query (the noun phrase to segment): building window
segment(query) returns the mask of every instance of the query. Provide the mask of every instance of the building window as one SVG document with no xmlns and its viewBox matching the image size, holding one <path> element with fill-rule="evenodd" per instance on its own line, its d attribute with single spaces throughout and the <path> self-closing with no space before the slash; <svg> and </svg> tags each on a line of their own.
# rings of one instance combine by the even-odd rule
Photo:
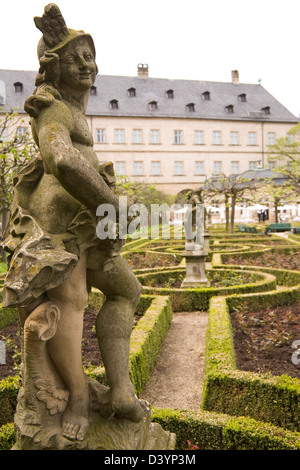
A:
<svg viewBox="0 0 300 470">
<path fill-rule="evenodd" d="M 143 174 L 143 161 L 134 161 L 133 166 L 133 175 L 136 176 L 142 176 Z"/>
<path fill-rule="evenodd" d="M 99 143 L 106 143 L 106 130 L 104 129 L 97 129 L 96 132 L 96 142 Z"/>
<path fill-rule="evenodd" d="M 236 131 L 231 131 L 230 136 L 230 144 L 233 145 L 238 145 L 239 143 L 239 133 Z"/>
<path fill-rule="evenodd" d="M 239 161 L 232 161 L 231 164 L 231 174 L 238 174 L 239 172 Z"/>
<path fill-rule="evenodd" d="M 268 135 L 268 145 L 275 145 L 275 133 L 273 132 L 269 132 Z"/>
<path fill-rule="evenodd" d="M 142 130 L 140 129 L 134 129 L 133 132 L 133 143 L 137 144 L 141 144 L 142 142 Z"/>
<path fill-rule="evenodd" d="M 153 144 L 159 144 L 160 142 L 160 135 L 159 130 L 150 130 L 150 143 Z"/>
<path fill-rule="evenodd" d="M 166 91 L 166 97 L 169 99 L 173 99 L 174 97 L 174 91 L 170 89 L 171 90 Z"/>
<path fill-rule="evenodd" d="M 128 89 L 127 92 L 129 97 L 135 97 L 136 95 L 136 89 L 132 87 Z"/>
<path fill-rule="evenodd" d="M 183 142 L 183 132 L 180 130 L 175 130 L 174 133 L 174 143 L 177 144 L 182 144 Z"/>
<path fill-rule="evenodd" d="M 110 101 L 110 108 L 113 109 L 118 109 L 119 105 L 118 107 L 118 100 L 114 100 L 116 99 Z"/>
<path fill-rule="evenodd" d="M 203 175 L 204 173 L 204 162 L 202 161 L 196 161 L 195 164 L 195 174 L 198 175 Z"/>
<path fill-rule="evenodd" d="M 213 166 L 213 171 L 214 173 L 219 174 L 222 172 L 222 162 L 220 161 L 214 161 Z"/>
<path fill-rule="evenodd" d="M 204 132 L 200 130 L 195 130 L 194 135 L 194 140 L 195 144 L 199 145 L 203 145 L 204 143 Z"/>
<path fill-rule="evenodd" d="M 289 134 L 288 132 L 287 137 L 287 141 L 289 146 L 290 145 L 294 144 L 295 140 L 295 138 L 293 134 Z"/>
<path fill-rule="evenodd" d="M 257 166 L 257 161 L 249 161 L 249 170 L 255 170 Z"/>
<path fill-rule="evenodd" d="M 117 175 L 124 176 L 125 174 L 125 162 L 123 161 L 116 161 L 115 166 Z"/>
<path fill-rule="evenodd" d="M 124 129 L 115 129 L 115 143 L 119 143 L 117 144 L 123 143 L 125 142 L 124 137 Z"/>
<path fill-rule="evenodd" d="M 153 111 L 158 109 L 158 103 L 155 101 L 153 101 L 149 103 L 148 106 L 150 111 Z"/>
<path fill-rule="evenodd" d="M 248 132 L 248 145 L 256 145 L 256 132 Z"/>
<path fill-rule="evenodd" d="M 92 86 L 90 90 L 90 95 L 97 95 L 97 90 L 96 86 Z"/>
<path fill-rule="evenodd" d="M 195 104 L 193 103 L 188 103 L 186 107 L 188 112 L 195 112 Z"/>
<path fill-rule="evenodd" d="M 230 114 L 232 114 L 234 111 L 234 107 L 233 105 L 229 105 L 225 107 L 225 111 Z"/>
<path fill-rule="evenodd" d="M 15 84 L 14 82 L 15 92 L 22 92 L 23 90 L 23 84 L 20 82 L 16 82 Z"/>
<path fill-rule="evenodd" d="M 245 102 L 247 101 L 246 96 L 246 94 L 242 93 L 244 94 L 240 94 L 238 97 L 239 101 L 241 102 Z"/>
<path fill-rule="evenodd" d="M 261 109 L 264 114 L 266 115 L 270 115 L 271 114 L 271 110 L 270 112 L 271 108 L 268 106 L 265 107 Z"/>
<path fill-rule="evenodd" d="M 210 99 L 210 92 L 208 91 L 206 91 L 202 93 L 202 99 L 206 101 L 209 101 Z"/>
<path fill-rule="evenodd" d="M 213 131 L 213 144 L 216 145 L 221 145 L 221 132 L 219 131 Z"/>
<path fill-rule="evenodd" d="M 174 164 L 174 174 L 177 175 L 183 175 L 183 161 L 175 161 Z"/>
<path fill-rule="evenodd" d="M 274 161 L 270 161 L 269 163 L 268 161 L 268 168 L 272 170 L 276 167 L 276 163 Z"/>
<path fill-rule="evenodd" d="M 17 136 L 22 138 L 24 136 L 28 133 L 28 131 L 27 127 L 24 127 L 22 126 L 17 128 L 17 133 L 16 131 Z"/>
<path fill-rule="evenodd" d="M 160 161 L 152 161 L 151 164 L 151 174 L 154 176 L 160 175 L 161 173 L 161 168 Z"/>
</svg>

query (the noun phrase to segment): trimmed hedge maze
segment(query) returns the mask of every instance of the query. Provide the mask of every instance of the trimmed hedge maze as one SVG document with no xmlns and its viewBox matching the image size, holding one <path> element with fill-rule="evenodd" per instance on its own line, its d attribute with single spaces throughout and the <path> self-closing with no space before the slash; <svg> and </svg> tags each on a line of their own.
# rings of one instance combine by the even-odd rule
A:
<svg viewBox="0 0 300 470">
<path fill-rule="evenodd" d="M 209 315 L 205 347 L 205 374 L 203 386 L 203 403 L 198 412 L 170 409 L 152 409 L 152 419 L 177 435 L 176 449 L 186 450 L 188 440 L 200 449 L 215 450 L 300 450 L 300 381 L 287 375 L 278 376 L 238 370 L 234 345 L 234 331 L 230 315 L 237 309 L 292 305 L 300 300 L 300 268 L 291 270 L 259 265 L 259 261 L 265 253 L 291 254 L 300 252 L 299 242 L 291 237 L 287 239 L 274 235 L 263 238 L 261 234 L 246 234 L 236 233 L 232 235 L 212 231 L 206 272 L 213 286 L 200 289 L 183 289 L 175 285 L 183 279 L 185 272 L 185 261 L 182 255 L 183 242 L 178 240 L 136 240 L 126 243 L 122 255 L 130 261 L 136 255 L 145 262 L 142 267 L 133 267 L 143 287 L 143 294 L 138 309 L 142 316 L 132 332 L 130 360 L 130 375 L 139 397 L 150 375 L 171 322 L 173 312 L 182 311 L 207 310 Z M 10 449 L 14 442 L 13 417 L 19 385 L 19 377 L 11 377 L 0 382 L 0 449 Z M 3 308 L 0 312 L 0 329 L 16 319 L 16 311 Z M 106 384 L 106 377 L 104 368 L 91 368 L 86 370 L 87 374 Z M 92 290 L 89 300 L 91 306 L 99 308 L 103 301 L 103 294 Z M 227 264 L 237 256 L 240 264 Z M 147 260 L 151 260 L 151 266 L 147 266 Z M 250 264 L 255 258 L 256 264 Z"/>
</svg>

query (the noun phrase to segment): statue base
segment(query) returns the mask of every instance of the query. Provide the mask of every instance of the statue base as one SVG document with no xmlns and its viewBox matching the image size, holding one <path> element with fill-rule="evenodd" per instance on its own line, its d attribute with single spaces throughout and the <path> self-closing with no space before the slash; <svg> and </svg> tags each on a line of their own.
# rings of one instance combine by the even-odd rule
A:
<svg viewBox="0 0 300 470">
<path fill-rule="evenodd" d="M 96 411 L 90 410 L 89 417 L 89 427 L 84 440 L 70 440 L 62 435 L 61 424 L 62 414 L 57 414 L 53 416 L 45 415 L 45 419 L 41 422 L 37 422 L 33 417 L 32 412 L 22 406 L 19 401 L 18 404 L 15 417 L 16 443 L 11 450 L 111 450 L 115 451 L 120 450 L 175 450 L 176 435 L 164 430 L 160 424 L 151 422 L 151 415 L 149 403 L 141 400 L 144 406 L 145 412 L 143 419 L 138 422 L 133 422 L 127 419 L 119 419 L 114 417 L 108 418 L 104 418 Z M 97 388 L 102 387 L 106 389 L 108 388 L 97 383 Z"/>
<path fill-rule="evenodd" d="M 193 288 L 202 287 L 209 287 L 210 284 L 205 274 L 205 261 L 207 254 L 207 252 L 200 250 L 187 250 L 183 252 L 183 255 L 186 259 L 186 277 L 180 286 L 184 288 L 187 287 L 195 287 Z"/>
</svg>

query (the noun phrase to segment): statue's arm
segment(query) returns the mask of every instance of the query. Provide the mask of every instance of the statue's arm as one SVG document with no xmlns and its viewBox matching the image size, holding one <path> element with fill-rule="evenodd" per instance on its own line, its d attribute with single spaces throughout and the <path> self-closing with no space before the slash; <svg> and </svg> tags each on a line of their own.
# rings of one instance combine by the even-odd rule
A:
<svg viewBox="0 0 300 470">
<path fill-rule="evenodd" d="M 118 213 L 118 199 L 105 182 L 98 172 L 80 153 L 73 145 L 70 137 L 70 133 L 72 122 L 72 116 L 68 109 L 63 109 L 64 104 L 58 104 L 51 109 L 45 111 L 39 117 L 35 125 L 35 129 L 38 137 L 39 146 L 42 158 L 47 168 L 58 180 L 67 192 L 81 203 L 91 210 L 96 211 L 98 205 L 105 203 L 112 204 Z M 52 116 L 56 113 L 56 119 Z"/>
</svg>

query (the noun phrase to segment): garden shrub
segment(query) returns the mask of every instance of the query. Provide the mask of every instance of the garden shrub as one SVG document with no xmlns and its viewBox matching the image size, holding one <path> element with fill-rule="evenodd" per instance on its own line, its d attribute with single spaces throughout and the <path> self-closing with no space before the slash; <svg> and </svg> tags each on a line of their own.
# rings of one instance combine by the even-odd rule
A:
<svg viewBox="0 0 300 470">
<path fill-rule="evenodd" d="M 300 450 L 300 433 L 288 431 L 279 427 L 262 422 L 246 417 L 233 417 L 229 415 L 219 413 L 200 410 L 196 412 L 180 410 L 153 408 L 151 414 L 153 422 L 158 422 L 164 429 L 176 434 L 176 450 L 182 450 L 187 449 L 187 441 L 189 441 L 201 450 Z"/>
<path fill-rule="evenodd" d="M 300 449 L 300 385 L 298 380 L 285 376 L 276 377 L 269 374 L 256 374 L 237 370 L 233 341 L 233 332 L 230 319 L 230 312 L 237 308 L 251 308 L 289 304 L 300 298 L 299 282 L 300 273 L 266 268 L 255 268 L 250 270 L 264 272 L 263 280 L 247 285 L 215 289 L 160 289 L 146 286 L 137 310 L 142 317 L 133 331 L 131 340 L 130 361 L 130 375 L 139 396 L 152 370 L 159 353 L 163 340 L 172 320 L 172 311 L 210 310 L 209 323 L 207 328 L 203 409 L 196 412 L 152 408 L 152 421 L 159 422 L 165 429 L 177 434 L 176 448 L 182 450 L 186 449 L 188 440 L 201 449 L 210 450 L 254 450 L 263 449 L 289 450 Z M 20 379 L 16 376 L 0 381 L 0 427 L 0 449 L 11 449 L 14 440 L 13 419 Z M 145 250 L 150 241 L 134 240 L 127 242 L 123 249 L 123 254 L 125 258 L 131 249 L 141 248 Z M 105 298 L 101 292 L 92 289 L 88 302 L 92 307 L 100 308 Z M 107 381 L 104 368 L 88 368 L 86 373 L 107 385 Z M 214 238 L 223 238 L 227 241 L 245 242 L 245 234 L 226 235 L 216 232 Z M 0 328 L 12 321 L 3 319 L 14 318 L 15 310 L 0 312 Z M 222 261 L 227 254 L 213 253 L 212 265 L 224 268 Z M 244 258 L 258 255 L 274 248 L 268 248 L 243 253 Z M 279 285 L 288 285 L 296 287 L 273 292 L 276 288 L 276 278 Z M 259 242 L 260 234 L 254 234 L 250 237 L 255 243 Z M 279 247 L 287 253 L 293 252 L 294 247 Z M 226 266 L 226 270 L 236 269 L 236 266 Z M 158 244 L 161 240 L 150 240 Z M 272 292 L 258 294 L 268 290 Z"/>
<path fill-rule="evenodd" d="M 233 333 L 230 318 L 230 312 L 237 306 L 241 308 L 254 308 L 255 305 L 262 309 L 264 305 L 285 305 L 299 299 L 299 288 L 293 288 L 269 293 L 240 296 L 236 295 L 228 297 L 215 297 L 211 299 L 209 313 L 206 342 L 205 375 L 204 383 L 203 404 L 204 409 L 237 416 L 242 415 L 251 417 L 261 421 L 265 421 L 292 431 L 300 431 L 300 380 L 285 376 L 273 376 L 269 374 L 260 374 L 236 370 L 236 365 L 233 338 Z"/>
<path fill-rule="evenodd" d="M 15 432 L 13 423 L 9 423 L 0 427 L 0 450 L 10 450 L 15 443 Z"/>
<path fill-rule="evenodd" d="M 294 253 L 299 252 L 300 247 L 293 245 L 289 245 L 287 246 L 267 247 L 258 249 L 254 249 L 247 252 L 238 253 L 238 255 L 239 259 L 243 260 L 252 259 L 258 258 L 266 253 L 275 253 L 289 255 Z M 229 253 L 222 253 L 221 256 L 223 263 L 225 263 L 235 254 Z"/>
<path fill-rule="evenodd" d="M 10 324 L 14 322 L 18 319 L 18 313 L 16 309 L 10 308 L 2 308 L 2 306 L 0 303 L 0 329 L 4 328 Z"/>
<path fill-rule="evenodd" d="M 172 320 L 172 308 L 169 298 L 165 296 L 142 295 L 137 309 L 137 313 L 142 316 L 135 327 L 131 335 L 130 352 L 130 377 L 135 388 L 137 395 L 139 395 L 149 377 L 159 353 L 163 341 Z M 91 367 L 85 369 L 86 374 L 105 385 L 109 385 L 106 375 L 104 367 Z M 96 290 L 92 290 L 89 303 L 92 306 L 97 308 L 102 305 L 104 298 L 103 294 Z"/>
<path fill-rule="evenodd" d="M 257 282 L 253 283 L 243 284 L 236 286 L 213 288 L 206 287 L 202 288 L 187 288 L 157 287 L 146 285 L 149 283 L 165 282 L 169 278 L 176 279 L 176 276 L 185 274 L 185 268 L 180 268 L 176 270 L 158 271 L 152 271 L 148 273 L 136 275 L 143 286 L 143 293 L 151 295 L 165 295 L 170 296 L 173 312 L 182 311 L 193 311 L 198 310 L 207 311 L 209 305 L 209 301 L 213 296 L 224 295 L 229 295 L 235 292 L 243 293 L 256 292 L 261 292 L 276 289 L 276 278 L 272 275 L 267 273 L 261 274 L 257 277 Z M 226 273 L 226 269 L 218 271 Z"/>
<path fill-rule="evenodd" d="M 13 421 L 13 417 L 15 412 L 17 396 L 19 388 L 19 376 L 10 377 L 0 380 L 0 426 L 9 422 Z"/>
<path fill-rule="evenodd" d="M 132 332 L 130 352 L 130 371 L 131 379 L 134 384 L 137 395 L 139 396 L 153 369 L 161 348 L 163 341 L 171 323 L 173 314 L 170 299 L 167 297 L 157 297 L 154 298 L 145 315 L 141 318 Z"/>
<path fill-rule="evenodd" d="M 188 447 L 188 440 L 193 445 L 200 450 L 300 450 L 300 433 L 294 433 L 275 426 L 264 423 L 245 417 L 234 417 L 227 415 L 199 410 L 197 412 L 168 409 L 159 409 L 153 407 L 151 411 L 151 421 L 154 423 L 159 423 L 165 430 L 176 434 L 176 446 L 175 450 L 186 450 Z M 14 444 L 15 440 L 14 424 L 10 423 L 0 427 L 0 450 L 10 450 Z"/>
</svg>

